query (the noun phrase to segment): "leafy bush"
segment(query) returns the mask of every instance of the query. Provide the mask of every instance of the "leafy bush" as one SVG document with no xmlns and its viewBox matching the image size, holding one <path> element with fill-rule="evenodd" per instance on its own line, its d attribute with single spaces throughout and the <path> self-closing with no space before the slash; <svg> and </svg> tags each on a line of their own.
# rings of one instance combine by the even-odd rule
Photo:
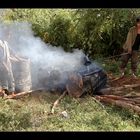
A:
<svg viewBox="0 0 140 140">
<path fill-rule="evenodd" d="M 49 28 L 48 31 L 49 36 L 48 37 L 51 44 L 56 46 L 60 46 L 64 47 L 65 50 L 68 50 L 68 46 L 70 45 L 70 38 L 71 34 L 70 31 L 71 23 L 70 19 L 60 16 L 56 16 L 55 19 L 52 20 Z"/>
<path fill-rule="evenodd" d="M 0 16 L 1 20 L 5 21 L 14 21 L 12 20 L 21 21 L 27 21 L 32 23 L 32 27 L 36 35 L 41 37 L 46 43 L 52 44 L 56 46 L 62 46 L 65 50 L 70 51 L 75 48 L 83 49 L 85 53 L 89 54 L 93 58 L 99 54 L 103 56 L 110 56 L 120 54 L 122 50 L 122 46 L 126 38 L 129 28 L 135 24 L 135 18 L 140 12 L 138 9 L 99 9 L 94 9 L 9 9 L 5 10 L 5 14 Z"/>
</svg>

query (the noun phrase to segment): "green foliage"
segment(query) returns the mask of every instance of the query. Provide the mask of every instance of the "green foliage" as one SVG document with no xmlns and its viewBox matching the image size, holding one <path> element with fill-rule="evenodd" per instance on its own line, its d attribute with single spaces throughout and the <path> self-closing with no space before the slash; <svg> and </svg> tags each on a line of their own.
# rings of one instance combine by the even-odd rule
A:
<svg viewBox="0 0 140 140">
<path fill-rule="evenodd" d="M 90 55 L 94 59 L 99 53 L 103 56 L 110 56 L 120 54 L 122 50 L 122 45 L 124 44 L 129 28 L 135 24 L 135 17 L 140 13 L 139 9 L 109 9 L 105 8 L 103 9 L 97 8 L 95 9 L 8 9 L 3 12 L 5 14 L 1 14 L 0 19 L 5 22 L 18 21 L 27 21 L 31 23 L 36 36 L 40 36 L 45 42 L 57 46 L 62 46 L 66 51 L 70 51 L 76 48 L 83 49 L 85 53 Z"/>
<path fill-rule="evenodd" d="M 103 63 L 101 61 L 102 66 L 107 72 L 115 74 L 119 74 L 119 67 L 120 63 L 118 61 L 114 60 L 109 60 Z M 103 61 L 103 60 L 102 59 L 102 61 Z"/>
<path fill-rule="evenodd" d="M 49 16 L 49 12 L 50 12 L 49 10 L 37 9 L 13 9 L 7 14 L 9 15 L 5 17 L 7 18 L 3 20 L 19 21 L 27 21 L 32 24 L 33 31 L 34 31 L 36 35 L 41 37 L 42 39 L 43 37 L 45 32 L 48 26 L 49 26 L 50 18 L 48 18 Z"/>
<path fill-rule="evenodd" d="M 49 33 L 48 39 L 52 45 L 59 46 L 63 46 L 65 50 L 67 50 L 70 43 L 70 36 L 71 38 L 70 34 L 71 35 L 70 31 L 71 23 L 70 19 L 60 16 L 56 16 L 56 18 L 52 20 L 50 26 L 48 30 L 48 35 Z"/>
</svg>

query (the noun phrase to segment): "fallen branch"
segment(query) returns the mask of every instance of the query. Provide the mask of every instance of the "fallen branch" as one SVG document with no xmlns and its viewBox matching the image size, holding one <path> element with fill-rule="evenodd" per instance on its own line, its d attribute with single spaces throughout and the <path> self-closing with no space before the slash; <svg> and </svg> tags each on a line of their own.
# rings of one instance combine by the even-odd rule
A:
<svg viewBox="0 0 140 140">
<path fill-rule="evenodd" d="M 65 97 L 65 96 L 67 92 L 68 91 L 64 91 L 62 95 L 54 102 L 51 110 L 51 114 L 54 114 L 54 111 L 60 100 L 64 97 Z"/>
<path fill-rule="evenodd" d="M 101 95 L 124 95 L 124 91 L 112 91 L 111 89 L 107 88 L 106 89 L 102 89 L 99 91 L 97 92 Z"/>
<path fill-rule="evenodd" d="M 100 90 L 99 92 L 104 95 L 108 95 L 114 93 L 112 92 L 116 93 L 115 92 L 121 93 L 121 90 L 131 88 L 140 87 L 140 84 L 134 84 L 132 85 L 124 85 L 120 87 L 111 87 Z"/>
<path fill-rule="evenodd" d="M 30 91 L 18 93 L 19 94 L 9 95 L 4 98 L 5 99 L 16 99 L 24 96 L 34 91 L 32 90 L 30 90 Z"/>
<path fill-rule="evenodd" d="M 100 101 L 108 104 L 115 105 L 122 108 L 129 109 L 130 110 L 131 109 L 135 112 L 140 115 L 140 107 L 136 105 L 133 105 L 129 103 L 123 102 L 125 101 L 111 99 L 106 97 L 96 96 L 96 99 Z"/>
<path fill-rule="evenodd" d="M 114 79 L 109 80 L 112 82 L 119 80 L 124 78 L 124 76 L 119 77 Z"/>
<path fill-rule="evenodd" d="M 117 90 L 120 90 L 128 88 L 131 88 L 140 87 L 140 84 L 134 84 L 132 85 L 124 85 L 120 87 L 116 87 L 111 89 L 115 91 Z"/>
<path fill-rule="evenodd" d="M 101 97 L 104 97 L 115 100 L 120 100 L 131 104 L 136 105 L 136 103 L 140 103 L 140 101 L 127 98 L 123 98 L 122 96 L 110 95 L 104 95 Z"/>
<path fill-rule="evenodd" d="M 123 98 L 122 96 L 112 95 L 102 95 L 102 97 L 105 97 L 110 98 L 116 100 L 122 100 L 122 99 L 127 101 L 131 99 Z"/>
<path fill-rule="evenodd" d="M 140 100 L 140 95 L 132 95 L 128 94 L 130 95 L 125 95 L 122 97 L 131 98 L 135 98 Z M 139 94 L 140 94 L 140 93 L 139 92 Z"/>
<path fill-rule="evenodd" d="M 24 92 L 21 92 L 13 95 L 9 95 L 3 98 L 6 99 L 15 99 L 20 98 L 24 96 L 29 94 L 30 93 L 38 91 L 42 91 L 42 89 L 37 89 L 39 90 L 32 90 Z"/>
<path fill-rule="evenodd" d="M 14 95 L 9 95 L 3 98 L 6 99 L 16 99 L 24 96 L 30 93 L 32 93 L 38 91 L 39 92 L 44 91 L 46 90 L 41 88 L 39 89 L 31 90 L 18 93 L 13 96 Z"/>
</svg>

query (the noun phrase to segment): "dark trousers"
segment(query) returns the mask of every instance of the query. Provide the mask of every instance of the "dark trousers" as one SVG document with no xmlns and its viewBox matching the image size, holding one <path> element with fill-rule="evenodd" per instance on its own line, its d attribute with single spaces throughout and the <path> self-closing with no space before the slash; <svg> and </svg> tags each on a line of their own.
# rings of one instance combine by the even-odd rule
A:
<svg viewBox="0 0 140 140">
<path fill-rule="evenodd" d="M 138 60 L 138 51 L 132 51 L 132 54 L 127 54 L 122 56 L 121 61 L 122 59 L 122 62 L 120 66 L 120 69 L 123 70 L 125 69 L 130 58 L 131 60 L 131 68 L 132 72 L 136 74 L 137 70 Z M 126 51 L 123 52 L 126 53 Z"/>
</svg>

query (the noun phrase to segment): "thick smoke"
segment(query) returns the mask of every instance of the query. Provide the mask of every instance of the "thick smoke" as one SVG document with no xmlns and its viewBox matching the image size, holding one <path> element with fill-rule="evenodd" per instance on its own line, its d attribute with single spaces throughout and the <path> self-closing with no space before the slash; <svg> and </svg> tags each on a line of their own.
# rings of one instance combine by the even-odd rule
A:
<svg viewBox="0 0 140 140">
<path fill-rule="evenodd" d="M 6 11 L 6 9 L 0 9 L 0 18 L 2 15 L 3 17 Z"/>
<path fill-rule="evenodd" d="M 39 37 L 35 37 L 35 35 L 33 31 L 32 30 L 32 25 L 26 22 L 13 22 L 15 23 L 7 24 L 0 24 L 0 39 L 8 40 L 6 35 L 5 32 L 8 29 L 10 32 L 11 36 L 9 40 L 8 39 L 9 46 L 15 53 L 23 57 L 29 58 L 31 62 L 32 81 L 34 87 L 40 84 L 39 78 L 47 76 L 53 71 L 57 71 L 57 76 L 59 76 L 59 80 L 57 80 L 58 83 L 62 83 L 67 77 L 67 73 L 75 71 L 77 71 L 83 64 L 84 53 L 80 50 L 74 50 L 72 53 L 66 52 L 60 47 L 51 46 L 50 44 L 45 44 Z"/>
</svg>

